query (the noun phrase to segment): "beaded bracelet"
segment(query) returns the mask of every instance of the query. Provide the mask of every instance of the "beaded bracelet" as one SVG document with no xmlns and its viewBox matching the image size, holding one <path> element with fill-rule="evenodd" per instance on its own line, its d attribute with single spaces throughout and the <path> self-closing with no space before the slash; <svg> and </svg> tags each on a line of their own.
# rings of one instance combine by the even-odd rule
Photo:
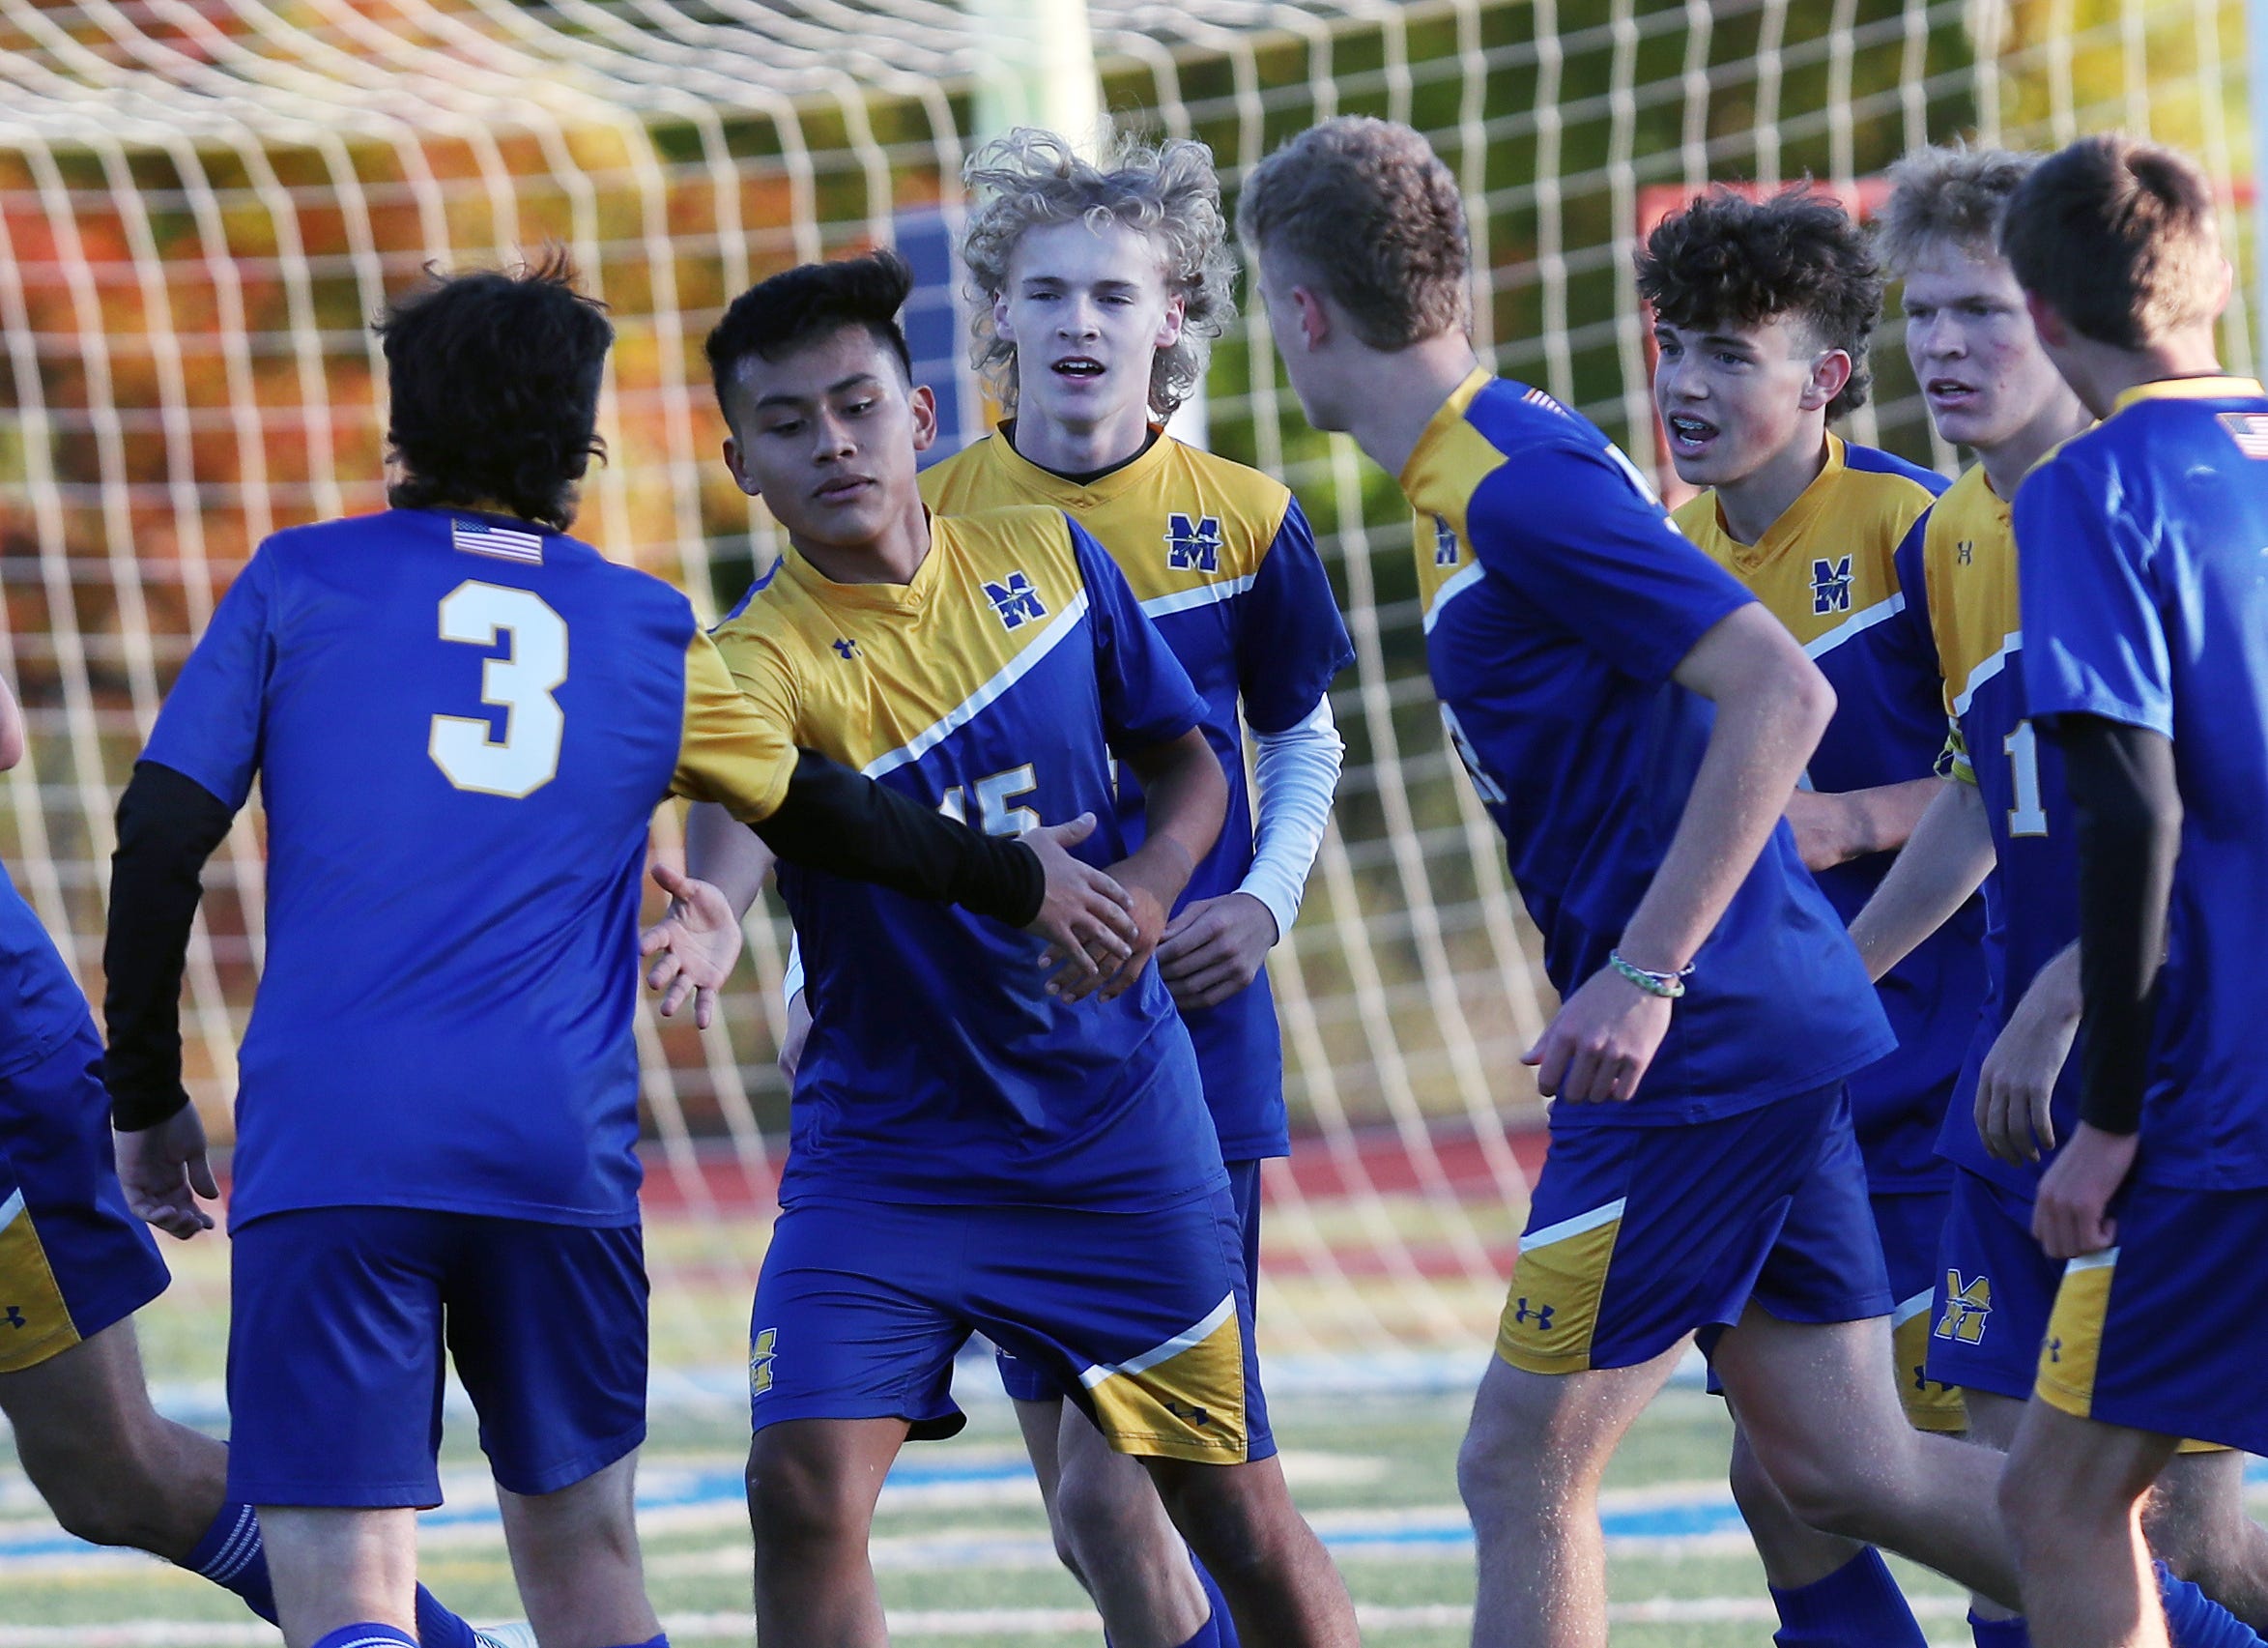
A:
<svg viewBox="0 0 2268 1648">
<path fill-rule="evenodd" d="M 1653 996 L 1668 998 L 1681 997 L 1686 992 L 1685 978 L 1693 972 L 1691 963 L 1682 969 L 1666 972 L 1643 969 L 1625 960 L 1618 951 L 1609 952 L 1609 966 L 1627 981 Z"/>
</svg>

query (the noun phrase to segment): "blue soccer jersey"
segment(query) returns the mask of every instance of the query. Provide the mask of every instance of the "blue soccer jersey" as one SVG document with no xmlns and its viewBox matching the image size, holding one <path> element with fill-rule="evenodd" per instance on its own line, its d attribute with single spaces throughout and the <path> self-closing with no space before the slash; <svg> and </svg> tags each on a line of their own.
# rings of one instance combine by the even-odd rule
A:
<svg viewBox="0 0 2268 1648">
<path fill-rule="evenodd" d="M 1712 707 L 1669 679 L 1704 633 L 1753 598 L 1676 530 L 1627 461 L 1593 426 L 1540 391 L 1475 370 L 1429 423 L 1400 479 L 1419 516 L 1418 567 L 1428 660 L 1450 737 L 1508 847 L 1509 870 L 1544 940 L 1546 973 L 1564 996 L 1602 967 L 1656 872 L 1683 812 L 1713 723 Z M 1825 1086 L 1874 1062 L 1894 1044 L 1880 1006 L 1836 912 L 1800 862 L 1790 829 L 1781 824 L 1694 961 L 1695 970 L 1653 1063 L 1633 1102 L 1555 1107 L 1553 1125 L 1670 1125 L 1724 1115 Z"/>
<path fill-rule="evenodd" d="M 780 884 L 802 942 L 814 1021 L 797 1073 L 782 1202 L 817 1196 L 933 1203 L 1003 1203 L 1134 1211 L 1194 1199 L 1227 1183 L 1189 1041 L 1154 965 L 1115 1001 L 1068 1004 L 1045 994 L 1039 938 L 865 884 L 783 864 Z M 1105 550 L 1059 510 L 1024 507 L 932 520 L 932 546 L 910 584 L 836 584 L 792 553 L 765 573 L 715 638 L 743 691 L 793 737 L 906 795 L 1003 834 L 1093 812 L 1101 823 L 1078 855 L 1107 865 L 1129 851 L 1110 784 L 1112 750 L 1158 746 L 1202 724 L 1206 706 Z"/>
<path fill-rule="evenodd" d="M 1135 460 L 1092 480 L 1068 480 L 1031 463 L 996 434 L 923 473 L 924 497 L 943 515 L 1019 505 L 1043 504 L 1070 513 L 1107 549 L 1205 701 L 1204 729 L 1230 787 L 1226 817 L 1216 846 L 1191 875 L 1183 904 L 1236 891 L 1252 864 L 1255 826 L 1246 777 L 1242 720 L 1263 735 L 1284 731 L 1307 719 L 1353 652 L 1306 520 L 1288 489 L 1257 472 L 1161 435 Z M 1288 1151 L 1280 1034 L 1265 969 L 1249 988 L 1212 1007 L 1184 1012 L 1225 1158 L 1241 1162 Z M 1146 806 L 1137 780 L 1120 770 L 1117 812 L 1130 842 L 1142 840 Z"/>
<path fill-rule="evenodd" d="M 258 776 L 268 817 L 267 960 L 241 1055 L 233 1220 L 321 1205 L 392 1205 L 595 1226 L 637 1220 L 636 918 L 651 810 L 674 788 L 761 820 L 785 795 L 795 750 L 739 696 L 683 595 L 567 536 L 502 518 L 441 510 L 398 510 L 287 531 L 266 540 L 221 602 L 168 697 L 143 758 L 177 770 L 237 808 Z"/>
<path fill-rule="evenodd" d="M 11 881 L 0 874 L 0 1077 L 38 1063 L 89 1019 L 87 1003 L 46 931 Z"/>
<path fill-rule="evenodd" d="M 1713 491 L 1702 493 L 1674 512 L 1678 525 L 1782 620 L 1835 688 L 1838 708 L 1807 768 L 1810 788 L 1836 795 L 1930 777 L 1945 736 L 1940 679 L 1916 581 L 1921 521 L 1945 484 L 1941 477 L 1887 454 L 1830 435 L 1823 470 L 1754 545 L 1739 543 L 1726 529 Z M 1851 1078 L 1854 1122 L 1872 1187 L 1879 1192 L 1929 1188 L 1944 1177 L 1935 1147 L 1984 989 L 1982 904 L 1974 900 L 1880 979 L 1878 990 L 1899 1044 L 1895 1053 Z M 1864 907 L 1895 859 L 1883 852 L 1818 871 L 1817 881 L 1847 923 Z"/>
<path fill-rule="evenodd" d="M 2165 964 L 2159 980 L 2138 1176 L 2143 1183 L 2213 1191 L 2268 1187 L 2268 1059 L 2261 1055 L 2254 982 L 2268 894 L 2268 393 L 2254 380 L 2191 377 L 2143 385 L 2121 395 L 2105 422 L 2068 443 L 2020 487 L 2013 518 L 2023 558 L 2024 674 L 2035 720 L 2081 713 L 2149 730 L 2171 740 L 2183 808 Z"/>
<path fill-rule="evenodd" d="M 2029 719 L 2022 659 L 2024 639 L 2019 614 L 2018 558 L 2010 505 L 1992 490 L 1981 464 L 1968 470 L 1938 501 L 1925 523 L 1920 575 L 1951 722 L 1947 775 L 1979 789 L 1996 858 L 1984 889 L 1988 914 L 1987 987 L 1963 1076 L 1947 1110 L 1939 1152 L 1970 1171 L 2028 1200 L 2052 1153 L 2037 1163 L 2008 1164 L 1986 1151 L 1975 1128 L 1973 1098 L 1983 1060 L 2038 972 L 2077 938 L 2076 857 L 2072 817 L 2055 742 L 2038 736 Z M 2052 1100 L 2056 1139 L 2068 1138 L 2077 1116 L 2079 1059 L 2068 1058 Z M 2061 546 L 2041 545 L 2042 566 L 2055 566 Z"/>
</svg>

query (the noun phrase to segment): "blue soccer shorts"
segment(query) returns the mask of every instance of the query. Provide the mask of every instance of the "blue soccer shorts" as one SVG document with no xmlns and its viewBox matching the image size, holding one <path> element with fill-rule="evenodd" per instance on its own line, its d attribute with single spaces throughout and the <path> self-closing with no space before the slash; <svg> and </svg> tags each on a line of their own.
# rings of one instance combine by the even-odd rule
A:
<svg viewBox="0 0 2268 1648">
<path fill-rule="evenodd" d="M 1550 1374 L 1642 1365 L 1697 1332 L 1711 1345 L 1717 1329 L 1736 1323 L 1752 1301 L 1781 1320 L 1821 1323 L 1886 1316 L 1893 1303 L 1846 1094 L 1838 1084 L 1720 1119 L 1670 1127 L 1559 1122 L 1565 1106 L 1556 1107 L 1550 1142 L 1499 1328 L 1496 1353 L 1516 1369 Z"/>
<path fill-rule="evenodd" d="M 2131 1182 L 2111 1205 L 2119 1245 L 2064 1265 L 2037 1357 L 2034 1395 L 2061 1411 L 2102 1423 L 2193 1439 L 2183 1452 L 2205 1451 L 2206 1444 L 2268 1454 L 2268 1409 L 2259 1401 L 2258 1373 L 2268 1339 L 2255 1287 L 2237 1281 L 2254 1274 L 2268 1243 L 2268 1188 L 2212 1193 Z"/>
<path fill-rule="evenodd" d="M 2032 1201 L 1979 1174 L 1957 1167 L 1939 1251 L 1926 1366 L 1933 1378 L 2019 1401 L 2028 1400 L 2036 1378 L 2040 1348 L 2062 1271 L 2031 1236 Z"/>
<path fill-rule="evenodd" d="M 1233 1464 L 1272 1455 L 1246 1290 L 1243 1224 L 1227 1188 L 1166 1208 L 1141 1212 L 878 1202 L 804 1196 L 782 1212 L 762 1265 L 751 1319 L 751 1405 L 755 1430 L 796 1419 L 904 1418 L 916 1440 L 950 1436 L 966 1423 L 950 1393 L 955 1353 L 978 1331 L 1077 1401 L 1119 1453 Z"/>
<path fill-rule="evenodd" d="M 1967 1418 L 1961 1388 L 1931 1370 L 1930 1353 L 1936 1288 L 1942 1278 L 1938 1258 L 1951 1200 L 1950 1188 L 1873 1193 L 1870 1202 L 1881 1243 L 1894 1304 L 1891 1316 L 1899 1393 L 1909 1422 L 1921 1431 L 1952 1433 L 1967 1431 Z"/>
<path fill-rule="evenodd" d="M 594 1229 L 416 1208 L 337 1207 L 271 1213 L 234 1230 L 228 1392 L 231 1413 L 230 1497 L 256 1505 L 425 1508 L 442 1503 L 436 1461 L 441 1439 L 445 1346 L 479 1416 L 479 1439 L 500 1487 L 526 1496 L 569 1488 L 629 1454 L 644 1440 L 647 1350 L 647 1288 L 638 1227 Z"/>
<path fill-rule="evenodd" d="M 129 1210 L 116 1173 L 107 1092 L 100 1080 L 101 1046 L 89 1018 L 35 1062 L 0 1078 L 0 1374 L 39 1365 L 122 1320 L 165 1290 L 170 1277 L 146 1226 Z"/>
<path fill-rule="evenodd" d="M 1256 1321 L 1255 1291 L 1260 1255 L 1260 1160 L 1230 1162 L 1225 1166 L 1241 1229 L 1246 1285 L 1238 1296 L 1239 1309 L 1250 1319 Z M 994 1358 L 1005 1393 L 1018 1402 L 1051 1402 L 1065 1399 L 1066 1388 L 1043 1368 L 1024 1361 L 1002 1349 Z M 1248 1418 L 1252 1420 L 1253 1400 L 1248 1395 Z M 1258 1427 L 1265 1429 L 1265 1414 L 1257 1415 Z"/>
</svg>

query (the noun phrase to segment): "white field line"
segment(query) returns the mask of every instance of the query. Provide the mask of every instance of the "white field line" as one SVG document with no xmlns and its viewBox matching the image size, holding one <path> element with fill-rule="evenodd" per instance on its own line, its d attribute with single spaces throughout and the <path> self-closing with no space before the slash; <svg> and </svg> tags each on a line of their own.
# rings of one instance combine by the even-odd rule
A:
<svg viewBox="0 0 2268 1648">
<path fill-rule="evenodd" d="M 0 1648 L 273 1648 L 276 1634 L 262 1625 L 138 1620 L 89 1626 L 0 1626 Z M 1091 1608 L 892 1609 L 887 1621 L 894 1637 L 1007 1637 L 1089 1633 L 1101 1623 Z M 1704 1598 L 1612 1604 L 1608 1609 L 1610 1622 L 1631 1624 L 1770 1623 L 1775 1617 L 1769 1601 L 1760 1598 Z M 1462 1628 L 1471 1622 L 1472 1609 L 1466 1604 L 1357 1606 L 1358 1621 L 1364 1631 Z M 687 1640 L 754 1639 L 753 1616 L 737 1612 L 668 1613 L 660 1621 L 670 1637 Z M 1932 1619 L 1960 1617 L 1967 1605 L 1956 1598 L 1909 1598 L 1916 1616 Z"/>
</svg>

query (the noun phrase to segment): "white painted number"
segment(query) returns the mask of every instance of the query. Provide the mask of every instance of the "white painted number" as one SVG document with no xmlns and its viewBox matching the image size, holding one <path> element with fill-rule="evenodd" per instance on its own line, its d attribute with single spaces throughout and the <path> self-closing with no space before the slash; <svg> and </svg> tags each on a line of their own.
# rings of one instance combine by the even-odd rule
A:
<svg viewBox="0 0 2268 1648">
<path fill-rule="evenodd" d="M 2043 836 L 2049 834 L 2049 824 L 2042 802 L 2038 766 L 2036 732 L 2026 719 L 2002 740 L 2012 764 L 2015 805 L 2007 811 L 2010 836 Z"/>
<path fill-rule="evenodd" d="M 987 834 L 1014 837 L 1040 825 L 1040 817 L 1032 808 L 1009 805 L 1014 797 L 1031 793 L 1037 789 L 1036 770 L 1030 763 L 977 780 L 978 823 Z M 939 810 L 956 819 L 967 823 L 965 789 L 955 785 L 944 792 Z"/>
<path fill-rule="evenodd" d="M 481 701 L 505 711 L 503 737 L 496 738 L 489 719 L 440 714 L 431 716 L 429 756 L 455 788 L 513 798 L 529 796 L 556 776 L 565 716 L 553 693 L 567 677 L 568 634 L 565 622 L 556 611 L 531 592 L 467 580 L 439 603 L 439 634 L 443 640 L 485 648 L 496 646 L 500 633 L 506 638 L 507 653 L 484 661 Z"/>
</svg>

